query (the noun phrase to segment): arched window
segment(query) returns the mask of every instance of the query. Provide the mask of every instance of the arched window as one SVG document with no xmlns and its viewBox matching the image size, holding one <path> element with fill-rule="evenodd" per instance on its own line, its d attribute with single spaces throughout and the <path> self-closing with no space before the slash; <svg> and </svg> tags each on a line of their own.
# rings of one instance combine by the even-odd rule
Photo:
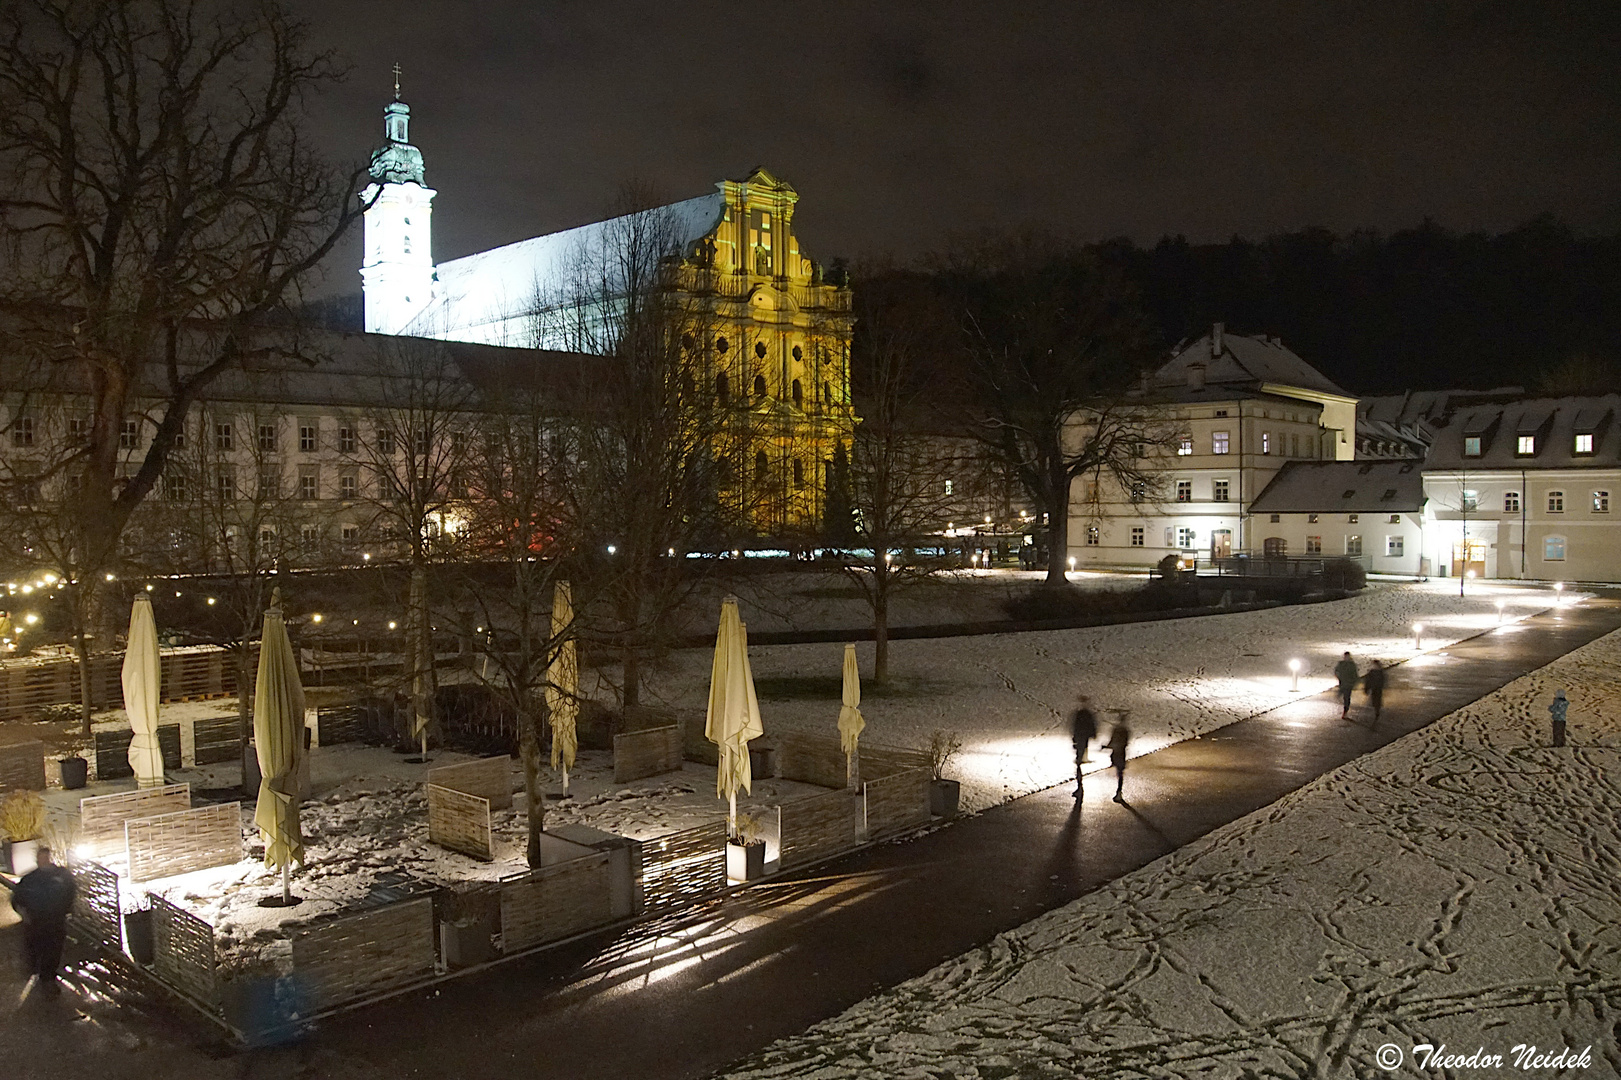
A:
<svg viewBox="0 0 1621 1080">
<path fill-rule="evenodd" d="M 767 356 L 767 345 L 762 341 L 758 341 L 755 346 L 755 353 L 758 358 L 763 359 Z"/>
<path fill-rule="evenodd" d="M 797 379 L 792 382 L 791 390 L 793 402 L 796 408 L 803 408 L 803 388 L 800 380 Z"/>
<path fill-rule="evenodd" d="M 754 381 L 754 393 L 756 398 L 763 399 L 767 396 L 768 389 L 766 380 L 763 374 L 756 374 Z"/>
<path fill-rule="evenodd" d="M 716 398 L 721 405 L 729 404 L 729 379 L 726 373 L 722 373 L 716 376 L 715 387 Z"/>
<path fill-rule="evenodd" d="M 796 488 L 802 488 L 804 485 L 804 468 L 801 459 L 793 459 L 792 466 L 793 483 Z"/>
<path fill-rule="evenodd" d="M 763 481 L 767 478 L 769 471 L 769 461 L 766 453 L 763 449 L 757 452 L 755 459 L 755 477 L 757 481 Z"/>
<path fill-rule="evenodd" d="M 824 403 L 830 406 L 834 403 L 831 390 L 831 385 L 828 381 L 823 383 L 823 393 Z"/>
</svg>

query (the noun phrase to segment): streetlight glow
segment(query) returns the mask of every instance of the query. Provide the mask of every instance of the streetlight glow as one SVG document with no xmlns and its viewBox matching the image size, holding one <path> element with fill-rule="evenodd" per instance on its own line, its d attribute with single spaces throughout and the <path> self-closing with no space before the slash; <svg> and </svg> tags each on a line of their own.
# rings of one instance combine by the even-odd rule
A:
<svg viewBox="0 0 1621 1080">
<path fill-rule="evenodd" d="M 1301 659 L 1293 658 L 1288 661 L 1288 666 L 1291 672 L 1292 679 L 1291 688 L 1291 692 L 1299 692 L 1299 675 L 1302 665 Z"/>
<path fill-rule="evenodd" d="M 1423 647 L 1422 640 L 1424 625 L 1422 622 L 1415 622 L 1412 627 L 1414 635 L 1415 649 L 1422 651 Z"/>
<path fill-rule="evenodd" d="M 314 613 L 311 618 L 314 623 L 319 623 L 322 621 L 323 617 L 321 613 Z"/>
</svg>

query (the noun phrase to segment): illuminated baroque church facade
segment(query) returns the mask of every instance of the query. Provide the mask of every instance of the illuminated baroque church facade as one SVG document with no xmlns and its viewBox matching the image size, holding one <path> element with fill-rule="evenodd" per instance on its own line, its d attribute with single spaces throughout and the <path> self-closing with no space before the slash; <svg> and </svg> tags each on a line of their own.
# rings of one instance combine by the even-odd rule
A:
<svg viewBox="0 0 1621 1080">
<path fill-rule="evenodd" d="M 385 142 L 373 153 L 364 226 L 363 288 L 366 332 L 502 346 L 584 352 L 606 351 L 598 336 L 579 332 L 579 319 L 547 316 L 580 311 L 578 289 L 570 296 L 570 282 L 593 277 L 592 304 L 613 303 L 612 273 L 581 275 L 580 266 L 611 266 L 635 218 L 655 216 L 663 256 L 664 286 L 691 316 L 692 333 L 683 334 L 683 399 L 712 433 L 723 499 L 743 508 L 754 530 L 769 535 L 808 535 L 820 527 L 837 450 L 847 450 L 857 421 L 850 398 L 851 291 L 802 252 L 793 222 L 799 195 L 789 184 L 763 169 L 717 184 L 715 192 L 635 215 L 609 219 L 435 264 L 431 251 L 431 215 L 436 192 L 426 185 L 422 154 L 408 139 L 409 107 L 397 98 L 385 107 Z"/>
</svg>

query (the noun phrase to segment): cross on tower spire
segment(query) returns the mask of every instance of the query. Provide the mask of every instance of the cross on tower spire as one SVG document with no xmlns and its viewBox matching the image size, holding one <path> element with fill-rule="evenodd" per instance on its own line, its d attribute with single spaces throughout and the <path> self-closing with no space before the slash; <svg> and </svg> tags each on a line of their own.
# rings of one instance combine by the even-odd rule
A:
<svg viewBox="0 0 1621 1080">
<path fill-rule="evenodd" d="M 394 98 L 396 101 L 400 100 L 401 95 L 400 78 L 402 71 L 400 63 L 395 62 L 392 69 L 394 78 Z"/>
</svg>

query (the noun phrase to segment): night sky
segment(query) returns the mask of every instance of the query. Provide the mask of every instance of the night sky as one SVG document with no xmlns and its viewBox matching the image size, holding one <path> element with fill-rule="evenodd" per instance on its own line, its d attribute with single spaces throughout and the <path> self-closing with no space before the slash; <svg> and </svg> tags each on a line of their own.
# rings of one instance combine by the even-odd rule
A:
<svg viewBox="0 0 1621 1080">
<path fill-rule="evenodd" d="M 703 193 L 759 164 L 788 179 L 801 192 L 800 232 L 812 257 L 912 256 L 941 247 L 954 232 L 1036 225 L 1086 240 L 1124 235 L 1146 244 L 1168 233 L 1202 242 L 1308 226 L 1394 230 L 1429 218 L 1458 229 L 1504 230 L 1549 210 L 1582 232 L 1621 230 L 1621 3 L 1615 1 L 1514 3 L 1121 2 L 1117 3 L 808 3 L 769 5 L 597 2 L 292 0 L 323 44 L 352 64 L 350 81 L 314 103 L 313 131 L 334 158 L 350 162 L 376 145 L 396 59 L 436 198 L 434 253 L 441 260 L 600 218 L 626 180 L 647 181 L 673 200 Z M 334 258 L 326 290 L 358 291 L 358 237 Z"/>
</svg>

